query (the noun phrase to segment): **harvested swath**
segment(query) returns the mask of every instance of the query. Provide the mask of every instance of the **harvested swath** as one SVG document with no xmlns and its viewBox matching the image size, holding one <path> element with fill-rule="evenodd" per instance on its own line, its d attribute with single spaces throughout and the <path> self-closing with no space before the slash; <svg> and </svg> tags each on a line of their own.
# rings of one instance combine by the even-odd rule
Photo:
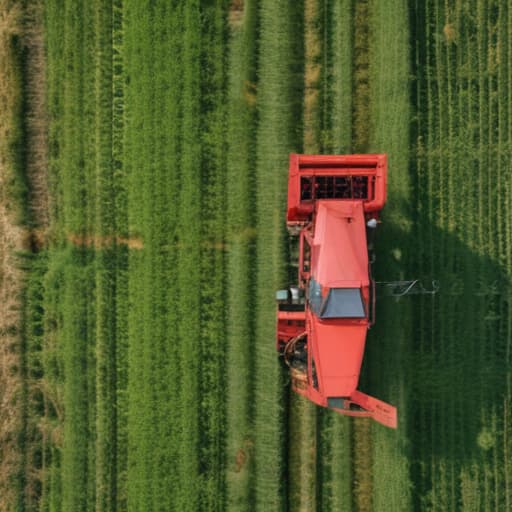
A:
<svg viewBox="0 0 512 512">
<path fill-rule="evenodd" d="M 115 272 L 114 280 L 115 284 L 114 296 L 116 340 L 115 355 L 115 367 L 116 395 L 115 400 L 116 416 L 115 437 L 116 505 L 118 509 L 127 509 L 126 497 L 127 493 L 126 486 L 128 438 L 127 424 L 128 402 L 127 392 L 128 380 L 127 370 L 129 297 L 128 292 L 128 249 L 143 248 L 143 242 L 140 237 L 130 236 L 128 224 L 127 201 L 127 185 L 124 173 L 123 155 L 124 151 L 124 94 L 125 86 L 124 63 L 124 13 L 122 0 L 114 0 L 112 4 L 112 92 L 113 96 L 112 119 L 112 142 L 113 190 L 115 214 L 115 226 L 117 234 L 115 260 L 114 266 Z"/>
<path fill-rule="evenodd" d="M 383 225 L 376 242 L 378 258 L 375 270 L 377 280 L 392 280 L 405 273 L 407 260 L 397 261 L 390 256 L 393 250 L 406 254 L 408 247 L 408 223 L 411 186 L 409 175 L 409 128 L 410 124 L 409 69 L 410 55 L 409 46 L 409 22 L 406 3 L 385 2 L 371 3 L 369 14 L 369 30 L 371 34 L 369 52 L 370 117 L 369 152 L 388 153 L 389 175 L 387 190 L 387 205 L 383 212 Z M 376 394 L 396 405 L 399 413 L 399 429 L 394 433 L 375 424 L 366 433 L 369 437 L 366 442 L 370 447 L 371 471 L 372 475 L 371 492 L 372 510 L 384 510 L 388 507 L 399 509 L 411 509 L 408 457 L 406 450 L 407 434 L 405 418 L 409 416 L 407 386 L 402 376 L 409 363 L 406 348 L 412 336 L 412 311 L 409 304 L 398 305 L 391 303 L 389 298 L 381 297 L 377 302 L 377 325 L 369 331 L 361 384 L 370 392 L 374 388 Z M 354 455 L 355 475 L 360 463 L 364 468 L 368 455 L 364 449 L 360 451 L 356 444 Z M 354 425 L 356 440 L 364 435 L 364 426 L 359 427 L 359 423 Z M 361 492 L 356 492 L 355 499 L 359 501 Z"/>
<path fill-rule="evenodd" d="M 352 128 L 352 137 L 355 152 L 363 153 L 368 151 L 369 137 L 369 114 L 370 94 L 369 71 L 369 53 L 368 48 L 370 39 L 369 36 L 369 8 L 370 2 L 367 0 L 361 0 L 354 5 L 353 43 L 352 47 L 353 55 L 353 75 Z"/>
<path fill-rule="evenodd" d="M 319 149 L 319 144 L 321 111 L 319 107 L 321 77 L 322 69 L 321 57 L 325 50 L 322 48 L 321 11 L 319 4 L 317 0 L 304 0 L 304 100 L 303 123 L 303 143 L 304 151 L 313 154 L 318 153 Z"/>
</svg>

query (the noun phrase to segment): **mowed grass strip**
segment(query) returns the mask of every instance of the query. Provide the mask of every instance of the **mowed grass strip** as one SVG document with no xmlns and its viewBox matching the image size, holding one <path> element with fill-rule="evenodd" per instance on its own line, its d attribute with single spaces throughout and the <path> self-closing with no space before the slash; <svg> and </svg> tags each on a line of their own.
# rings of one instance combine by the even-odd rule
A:
<svg viewBox="0 0 512 512">
<path fill-rule="evenodd" d="M 252 393 L 254 381 L 254 363 L 252 355 L 255 341 L 254 294 L 255 279 L 251 269 L 254 264 L 254 254 L 256 230 L 254 225 L 256 218 L 252 205 L 255 198 L 255 149 L 254 145 L 257 96 L 255 69 L 256 63 L 256 34 L 258 15 L 257 2 L 249 1 L 244 4 L 243 9 L 232 9 L 229 18 L 228 86 L 227 90 L 228 108 L 227 116 L 226 209 L 226 232 L 227 242 L 226 268 L 227 326 L 226 381 L 226 418 L 227 424 L 226 449 L 226 508 L 233 511 L 244 510 L 250 502 L 251 477 L 253 465 L 254 441 L 251 422 L 253 407 Z"/>
<path fill-rule="evenodd" d="M 410 98 L 409 79 L 410 75 L 409 26 L 407 2 L 370 2 L 369 11 L 369 88 L 370 93 L 369 124 L 369 151 L 373 153 L 388 153 L 387 205 L 383 212 L 383 225 L 377 239 L 377 254 L 376 279 L 385 281 L 398 279 L 405 274 L 406 256 L 411 247 L 407 241 L 410 223 L 411 184 L 409 174 L 409 150 Z M 407 426 L 409 411 L 408 381 L 410 360 L 407 356 L 407 348 L 412 337 L 412 312 L 410 304 L 397 304 L 382 295 L 377 302 L 377 326 L 369 332 L 362 381 L 369 393 L 391 403 L 397 407 L 399 416 L 399 427 L 397 431 L 391 431 L 375 423 L 371 424 L 371 436 L 372 510 L 406 510 L 411 508 L 411 500 L 407 444 L 408 440 Z M 401 262 L 392 257 L 392 253 L 405 255 Z"/>
<path fill-rule="evenodd" d="M 302 71 L 295 77 L 289 64 L 294 61 L 294 38 L 302 35 L 293 30 L 293 23 L 297 15 L 288 3 L 279 1 L 263 1 L 260 5 L 258 112 L 256 167 L 256 209 L 257 213 L 256 282 L 256 334 L 253 356 L 255 375 L 254 413 L 255 445 L 254 459 L 255 465 L 253 478 L 255 509 L 265 511 L 282 509 L 285 505 L 284 455 L 285 441 L 282 426 L 284 419 L 283 412 L 284 390 L 282 376 L 274 348 L 275 331 L 275 306 L 269 297 L 273 297 L 276 289 L 286 284 L 285 224 L 286 182 L 289 152 L 297 147 L 294 136 L 301 127 L 293 108 L 294 81 L 302 80 Z"/>
</svg>

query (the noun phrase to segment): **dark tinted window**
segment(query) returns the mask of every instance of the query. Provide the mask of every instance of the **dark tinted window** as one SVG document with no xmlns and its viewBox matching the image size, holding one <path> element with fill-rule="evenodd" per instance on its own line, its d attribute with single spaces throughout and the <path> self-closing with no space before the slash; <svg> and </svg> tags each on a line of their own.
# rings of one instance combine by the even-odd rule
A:
<svg viewBox="0 0 512 512">
<path fill-rule="evenodd" d="M 360 289 L 356 288 L 331 288 L 321 310 L 320 318 L 365 318 L 365 310 L 361 295 Z"/>
</svg>

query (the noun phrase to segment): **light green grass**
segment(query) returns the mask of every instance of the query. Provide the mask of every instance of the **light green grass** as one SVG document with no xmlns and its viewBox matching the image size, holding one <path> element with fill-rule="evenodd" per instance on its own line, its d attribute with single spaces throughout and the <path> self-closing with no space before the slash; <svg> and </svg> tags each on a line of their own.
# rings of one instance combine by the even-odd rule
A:
<svg viewBox="0 0 512 512">
<path fill-rule="evenodd" d="M 350 153 L 352 145 L 352 68 L 353 24 L 352 3 L 346 0 L 337 0 L 323 4 L 321 26 L 323 45 L 322 92 L 320 106 L 322 113 L 321 145 L 324 153 Z M 317 508 L 325 511 L 352 510 L 352 483 L 351 420 L 328 410 L 318 410 L 317 461 Z"/>
<path fill-rule="evenodd" d="M 254 71 L 256 45 L 255 34 L 257 19 L 256 2 L 246 2 L 241 23 L 230 26 L 228 63 L 227 165 L 226 169 L 227 201 L 226 233 L 227 257 L 226 268 L 227 320 L 226 389 L 227 404 L 226 477 L 227 508 L 234 511 L 247 509 L 250 498 L 250 482 L 254 444 L 251 427 L 253 377 L 251 349 L 254 343 L 253 296 L 254 277 L 250 270 L 254 260 L 255 217 L 252 206 L 254 187 L 254 147 L 252 143 L 254 137 L 257 94 Z"/>
<path fill-rule="evenodd" d="M 255 343 L 253 354 L 255 377 L 254 410 L 254 440 L 255 444 L 253 485 L 256 510 L 278 510 L 284 507 L 284 470 L 283 391 L 282 375 L 275 352 L 275 305 L 270 299 L 286 278 L 284 223 L 286 181 L 289 152 L 294 149 L 294 133 L 300 125 L 293 116 L 293 92 L 294 80 L 302 80 L 302 75 L 292 76 L 289 64 L 293 57 L 292 9 L 286 2 L 261 2 L 260 12 L 261 20 L 260 27 L 258 101 L 258 122 L 256 142 L 256 211 L 257 217 L 256 274 Z"/>
<path fill-rule="evenodd" d="M 48 446 L 48 464 L 41 503 L 44 510 L 283 510 L 299 506 L 296 495 L 316 492 L 317 510 L 350 510 L 354 502 L 350 420 L 317 410 L 318 435 L 303 444 L 317 447 L 316 475 L 301 487 L 293 456 L 293 432 L 289 435 L 285 384 L 275 351 L 274 290 L 288 284 L 287 249 L 284 217 L 288 153 L 300 149 L 303 127 L 303 3 L 248 2 L 227 35 L 229 2 L 166 2 L 53 0 L 46 3 L 50 176 L 52 207 L 51 246 L 44 283 L 44 363 L 49 395 L 56 401 L 48 416 L 55 439 Z M 444 2 L 369 1 L 370 62 L 367 131 L 371 151 L 389 153 L 388 201 L 378 242 L 378 279 L 439 278 L 443 289 L 437 297 L 378 301 L 377 324 L 369 336 L 360 388 L 398 406 L 399 431 L 372 426 L 373 509 L 510 508 L 511 451 L 510 384 L 511 311 L 510 106 L 511 17 L 510 9 L 495 1 L 456 2 L 449 10 Z M 347 152 L 358 145 L 353 128 L 353 2 L 330 0 L 321 4 L 322 68 L 317 134 L 323 152 Z M 137 241 L 138 248 L 129 248 L 115 236 Z M 68 239 L 83 234 L 84 247 Z"/>
<path fill-rule="evenodd" d="M 377 240 L 377 280 L 398 280 L 406 273 L 405 258 L 410 250 L 407 243 L 410 223 L 411 199 L 410 171 L 409 167 L 410 81 L 409 21 L 406 2 L 389 1 L 385 2 L 370 2 L 370 118 L 368 124 L 370 131 L 370 153 L 388 153 L 388 167 L 387 205 L 383 213 L 383 223 L 380 236 Z M 373 388 L 366 391 L 395 405 L 399 413 L 398 431 L 390 431 L 379 425 L 372 425 L 373 492 L 372 503 L 374 510 L 409 510 L 411 506 L 411 487 L 407 447 L 408 431 L 409 397 L 407 379 L 407 368 L 410 363 L 404 356 L 412 337 L 412 313 L 410 304 L 397 304 L 382 296 L 377 303 L 377 327 L 369 333 L 367 340 L 367 360 L 364 365 L 363 380 Z M 398 249 L 404 256 L 404 260 L 397 262 L 392 259 L 391 252 Z M 395 239 L 391 233 L 396 230 L 402 235 Z"/>
</svg>

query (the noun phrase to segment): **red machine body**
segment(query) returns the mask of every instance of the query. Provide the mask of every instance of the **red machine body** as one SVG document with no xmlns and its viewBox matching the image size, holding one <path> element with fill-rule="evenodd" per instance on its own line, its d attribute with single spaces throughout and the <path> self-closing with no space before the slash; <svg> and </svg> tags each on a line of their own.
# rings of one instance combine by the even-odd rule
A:
<svg viewBox="0 0 512 512">
<path fill-rule="evenodd" d="M 367 331 L 373 322 L 375 305 L 375 288 L 371 273 L 372 234 L 377 224 L 379 213 L 386 200 L 386 155 L 350 155 L 316 156 L 292 154 L 290 158 L 288 193 L 287 224 L 291 232 L 299 235 L 299 257 L 298 286 L 278 292 L 277 348 L 289 366 L 293 390 L 318 404 L 349 416 L 369 416 L 388 427 L 397 428 L 397 415 L 394 407 L 357 390 Z"/>
</svg>

